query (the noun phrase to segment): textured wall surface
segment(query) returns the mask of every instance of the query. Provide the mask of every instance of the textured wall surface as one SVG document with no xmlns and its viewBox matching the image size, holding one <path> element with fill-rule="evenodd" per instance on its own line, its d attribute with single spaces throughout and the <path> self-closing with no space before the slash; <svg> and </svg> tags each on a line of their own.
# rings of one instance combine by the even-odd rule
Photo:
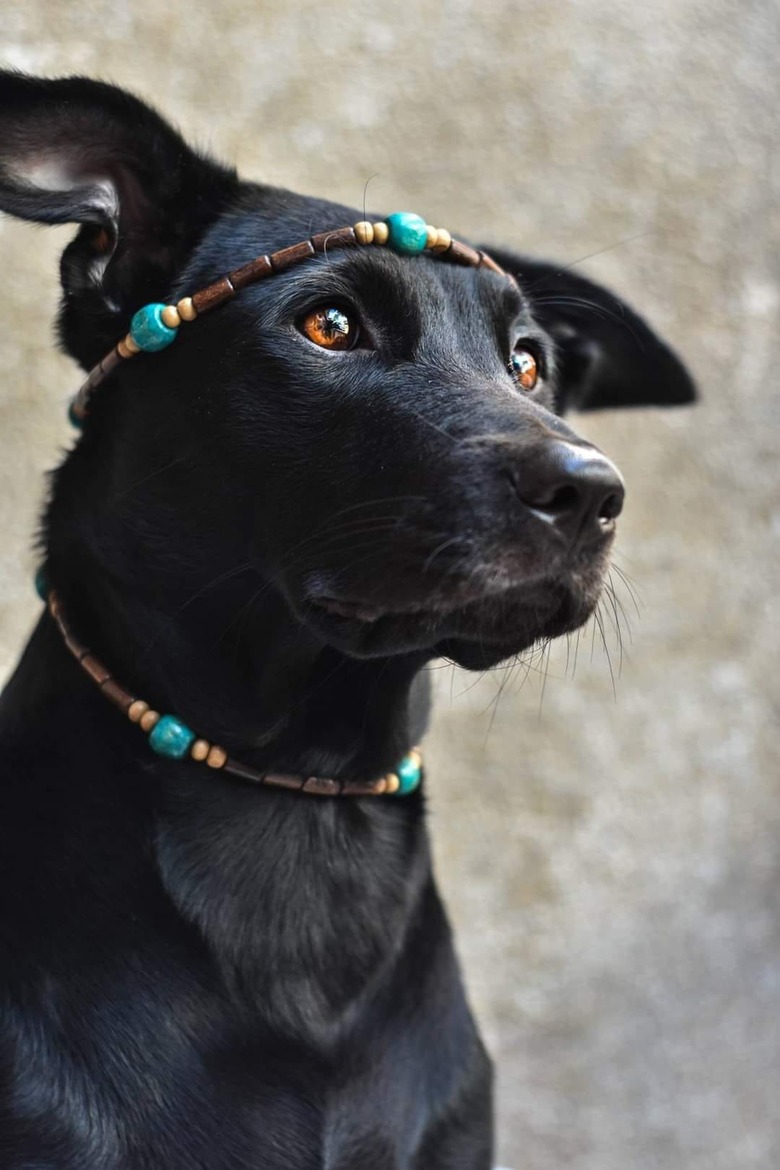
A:
<svg viewBox="0 0 780 1170">
<path fill-rule="evenodd" d="M 373 0 L 188 4 L 5 0 L 1 51 L 6 64 L 54 75 L 77 70 L 121 82 L 158 103 L 191 137 L 258 178 L 360 205 L 368 178 L 372 207 L 415 207 L 434 223 L 571 262 L 630 298 L 686 356 L 703 390 L 699 408 L 666 415 L 651 411 L 574 421 L 621 464 L 630 488 L 616 556 L 639 595 L 640 617 L 616 578 L 634 635 L 614 690 L 599 634 L 581 638 L 576 671 L 565 647 L 552 651 L 544 688 L 539 666 L 477 678 L 438 668 L 439 699 L 430 750 L 433 828 L 439 872 L 457 929 L 472 997 L 498 1065 L 501 1159 L 523 1170 L 732 1170 L 780 1166 L 780 761 L 778 757 L 778 390 L 779 258 L 777 66 L 780 14 L 776 0 L 537 0 L 422 0 L 399 13 Z M 29 583 L 34 561 L 30 548 L 44 477 L 69 439 L 61 414 L 78 373 L 52 346 L 56 261 L 70 231 L 37 229 L 0 222 L 0 465 L 3 553 L 0 569 L 0 667 L 9 669 L 38 610 Z M 615 674 L 619 657 L 609 609 L 604 627 Z"/>
</svg>

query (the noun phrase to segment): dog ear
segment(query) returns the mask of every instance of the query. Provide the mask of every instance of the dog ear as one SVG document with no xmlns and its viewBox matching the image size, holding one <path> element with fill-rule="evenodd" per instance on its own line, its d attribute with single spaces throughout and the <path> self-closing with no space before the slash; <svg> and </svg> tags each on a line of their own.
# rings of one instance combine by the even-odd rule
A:
<svg viewBox="0 0 780 1170">
<path fill-rule="evenodd" d="M 692 403 L 696 396 L 695 385 L 680 359 L 626 303 L 604 288 L 562 266 L 529 259 L 486 247 L 490 255 L 517 277 L 520 287 L 530 304 L 534 318 L 550 333 L 557 344 L 558 406 L 562 411 L 572 407 L 583 411 L 628 406 L 671 406 Z"/>
<path fill-rule="evenodd" d="M 59 324 L 66 347 L 87 366 L 101 358 L 127 326 L 130 314 L 144 303 L 160 299 L 177 268 L 208 225 L 238 190 L 236 174 L 195 153 L 161 117 L 135 97 L 117 87 L 77 77 L 47 81 L 12 72 L 0 72 L 0 211 L 44 224 L 76 223 L 82 226 L 62 256 L 61 277 L 65 295 Z"/>
</svg>

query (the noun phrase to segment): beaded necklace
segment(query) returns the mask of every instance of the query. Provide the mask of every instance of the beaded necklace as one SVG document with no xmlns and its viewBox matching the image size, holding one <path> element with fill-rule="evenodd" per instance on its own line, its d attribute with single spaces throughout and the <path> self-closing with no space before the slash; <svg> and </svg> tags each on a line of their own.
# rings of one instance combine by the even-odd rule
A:
<svg viewBox="0 0 780 1170">
<path fill-rule="evenodd" d="M 293 790 L 320 796 L 403 796 L 411 794 L 419 787 L 422 777 L 422 755 L 418 748 L 413 749 L 400 760 L 394 771 L 376 779 L 355 781 L 280 773 L 263 773 L 231 758 L 223 748 L 199 737 L 177 716 L 157 712 L 144 700 L 135 696 L 118 683 L 99 659 L 75 635 L 64 613 L 61 601 L 53 589 L 47 595 L 48 609 L 69 651 L 109 701 L 147 734 L 150 748 L 159 755 L 174 760 L 190 759 L 243 780 L 265 787 Z"/>
</svg>

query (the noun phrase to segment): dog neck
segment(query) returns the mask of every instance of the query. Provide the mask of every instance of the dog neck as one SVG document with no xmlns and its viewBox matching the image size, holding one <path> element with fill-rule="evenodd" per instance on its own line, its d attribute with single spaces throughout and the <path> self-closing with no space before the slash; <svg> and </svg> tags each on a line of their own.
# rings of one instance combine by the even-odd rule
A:
<svg viewBox="0 0 780 1170">
<path fill-rule="evenodd" d="M 205 595 L 174 604 L 163 596 L 122 591 L 91 574 L 62 595 L 73 626 L 115 678 L 165 711 L 173 712 L 201 735 L 225 746 L 231 754 L 262 770 L 331 776 L 374 777 L 391 768 L 421 736 L 428 716 L 427 683 L 420 654 L 357 660 L 325 645 L 291 614 L 284 601 L 268 582 L 227 582 Z"/>
</svg>

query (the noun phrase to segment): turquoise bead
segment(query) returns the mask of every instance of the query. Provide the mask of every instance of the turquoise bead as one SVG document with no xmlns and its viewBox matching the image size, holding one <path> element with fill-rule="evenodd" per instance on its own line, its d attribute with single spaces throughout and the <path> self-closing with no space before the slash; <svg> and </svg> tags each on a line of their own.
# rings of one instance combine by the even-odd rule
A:
<svg viewBox="0 0 780 1170">
<path fill-rule="evenodd" d="M 34 580 L 36 592 L 41 600 L 48 601 L 49 585 L 48 576 L 45 567 L 41 565 L 38 569 L 35 574 Z"/>
<path fill-rule="evenodd" d="M 177 333 L 177 329 L 166 326 L 162 320 L 161 315 L 166 306 L 159 303 L 152 303 L 143 307 L 133 316 L 130 327 L 130 334 L 132 338 L 143 352 L 156 352 L 165 348 L 175 340 Z"/>
<path fill-rule="evenodd" d="M 68 419 L 72 426 L 78 430 L 82 430 L 84 425 L 83 420 L 75 411 L 75 400 L 68 406 Z"/>
<path fill-rule="evenodd" d="M 397 252 L 411 255 L 420 253 L 425 249 L 427 241 L 427 224 L 421 217 L 413 213 L 405 212 L 397 212 L 388 216 L 385 221 L 389 231 L 388 245 Z"/>
<path fill-rule="evenodd" d="M 407 795 L 416 790 L 420 783 L 422 771 L 420 765 L 413 759 L 409 756 L 405 756 L 397 766 L 396 771 L 400 784 L 397 795 Z"/>
<path fill-rule="evenodd" d="M 186 756 L 195 739 L 195 735 L 188 727 L 175 717 L 170 715 L 163 715 L 149 734 L 149 743 L 151 747 L 157 754 L 175 759 L 181 759 Z"/>
</svg>

